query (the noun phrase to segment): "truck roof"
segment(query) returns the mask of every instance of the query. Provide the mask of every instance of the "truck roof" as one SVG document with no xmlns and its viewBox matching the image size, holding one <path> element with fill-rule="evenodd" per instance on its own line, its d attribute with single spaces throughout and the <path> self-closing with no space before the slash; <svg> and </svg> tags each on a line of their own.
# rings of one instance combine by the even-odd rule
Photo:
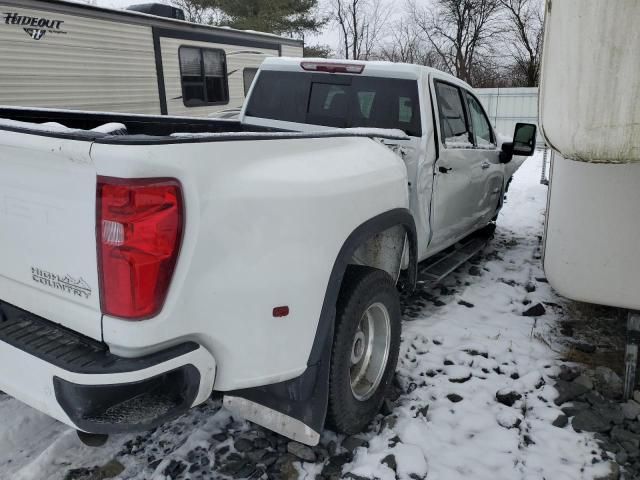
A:
<svg viewBox="0 0 640 480">
<path fill-rule="evenodd" d="M 393 78 L 413 79 L 418 80 L 434 73 L 448 81 L 465 87 L 470 89 L 473 88 L 465 82 L 452 75 L 437 69 L 431 67 L 405 63 L 398 63 L 386 61 L 369 61 L 336 59 L 314 58 L 271 57 L 264 60 L 261 66 L 262 70 L 304 71 L 301 65 L 303 62 L 314 63 L 323 63 L 331 65 L 354 65 L 365 66 L 360 75 L 366 76 L 373 76 Z"/>
</svg>

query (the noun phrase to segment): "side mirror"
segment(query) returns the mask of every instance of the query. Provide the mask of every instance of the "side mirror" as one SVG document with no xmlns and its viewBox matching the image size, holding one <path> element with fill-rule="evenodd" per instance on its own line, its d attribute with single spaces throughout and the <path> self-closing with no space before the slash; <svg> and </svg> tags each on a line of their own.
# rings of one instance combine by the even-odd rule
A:
<svg viewBox="0 0 640 480">
<path fill-rule="evenodd" d="M 532 156 L 535 150 L 537 128 L 535 124 L 517 123 L 515 128 L 513 142 L 504 142 L 499 156 L 500 162 L 504 164 L 509 163 L 514 155 L 523 156 Z"/>
<path fill-rule="evenodd" d="M 513 155 L 528 156 L 532 156 L 535 150 L 537 128 L 535 124 L 517 123 L 515 128 L 513 140 L 513 146 L 512 151 Z"/>
</svg>

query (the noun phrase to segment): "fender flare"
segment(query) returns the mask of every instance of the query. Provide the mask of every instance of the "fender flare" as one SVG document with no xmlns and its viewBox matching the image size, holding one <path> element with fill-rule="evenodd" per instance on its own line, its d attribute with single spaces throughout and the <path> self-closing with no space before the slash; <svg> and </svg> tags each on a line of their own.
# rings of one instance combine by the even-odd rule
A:
<svg viewBox="0 0 640 480">
<path fill-rule="evenodd" d="M 379 214 L 360 225 L 350 234 L 343 244 L 336 258 L 328 280 L 314 340 L 307 364 L 307 369 L 299 377 L 274 384 L 228 392 L 226 394 L 245 399 L 281 413 L 292 419 L 294 424 L 301 422 L 315 432 L 309 438 L 309 444 L 316 444 L 324 425 L 328 404 L 330 362 L 334 332 L 337 300 L 345 273 L 356 249 L 371 236 L 384 231 L 389 228 L 400 225 L 404 227 L 407 234 L 409 247 L 408 288 L 414 289 L 417 277 L 417 238 L 415 222 L 412 213 L 407 208 L 398 208 Z"/>
<path fill-rule="evenodd" d="M 315 339 L 307 364 L 310 366 L 320 362 L 324 340 L 331 329 L 330 339 L 333 335 L 332 327 L 335 320 L 335 308 L 345 272 L 353 255 L 359 246 L 372 236 L 389 228 L 400 225 L 404 227 L 407 234 L 409 246 L 408 289 L 414 289 L 417 279 L 417 237 L 415 221 L 409 209 L 399 208 L 378 215 L 365 222 L 355 229 L 345 241 L 334 263 L 329 279 L 321 311 Z"/>
</svg>

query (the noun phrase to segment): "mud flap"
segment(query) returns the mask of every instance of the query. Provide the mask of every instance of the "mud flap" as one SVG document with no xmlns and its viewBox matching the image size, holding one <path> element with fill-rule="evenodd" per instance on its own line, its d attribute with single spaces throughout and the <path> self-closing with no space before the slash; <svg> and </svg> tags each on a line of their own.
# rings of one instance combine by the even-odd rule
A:
<svg viewBox="0 0 640 480">
<path fill-rule="evenodd" d="M 330 363 L 333 334 L 333 322 L 329 322 L 330 330 L 325 337 L 323 351 L 317 363 L 308 366 L 304 373 L 296 378 L 275 384 L 227 392 L 224 397 L 224 406 L 233 413 L 289 438 L 311 446 L 318 444 L 327 413 Z"/>
</svg>

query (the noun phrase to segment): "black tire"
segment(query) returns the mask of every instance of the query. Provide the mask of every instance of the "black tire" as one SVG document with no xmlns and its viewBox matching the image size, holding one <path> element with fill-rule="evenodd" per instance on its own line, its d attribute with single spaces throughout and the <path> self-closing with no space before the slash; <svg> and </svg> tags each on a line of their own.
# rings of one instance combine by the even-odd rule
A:
<svg viewBox="0 0 640 480">
<path fill-rule="evenodd" d="M 331 361 L 328 416 L 326 421 L 330 427 L 339 432 L 347 434 L 354 434 L 363 431 L 379 411 L 385 396 L 394 377 L 398 358 L 401 334 L 401 316 L 399 296 L 392 279 L 386 272 L 368 267 L 350 266 L 345 275 L 337 305 L 335 330 Z M 389 317 L 389 347 L 386 364 L 380 382 L 374 392 L 368 398 L 361 400 L 357 399 L 352 390 L 350 373 L 352 354 L 355 336 L 361 319 L 369 307 L 378 303 L 386 307 Z"/>
</svg>

